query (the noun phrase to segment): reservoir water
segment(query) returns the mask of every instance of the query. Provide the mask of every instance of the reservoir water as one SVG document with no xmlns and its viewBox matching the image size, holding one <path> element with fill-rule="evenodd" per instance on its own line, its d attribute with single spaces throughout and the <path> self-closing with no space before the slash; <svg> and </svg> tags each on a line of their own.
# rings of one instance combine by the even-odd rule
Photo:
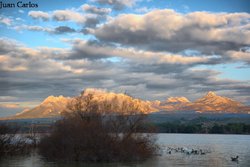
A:
<svg viewBox="0 0 250 167">
<path fill-rule="evenodd" d="M 193 154 L 189 155 L 184 153 L 172 151 L 171 154 L 163 151 L 161 156 L 157 156 L 144 162 L 122 163 L 87 164 L 85 163 L 67 163 L 49 162 L 45 160 L 40 156 L 36 153 L 32 153 L 31 155 L 11 157 L 0 160 L 0 167 L 67 167 L 78 167 L 82 166 L 93 167 L 119 167 L 117 166 L 126 167 L 163 167 L 167 166 L 172 167 L 193 167 L 197 166 L 212 167 L 233 167 L 237 166 L 242 167 L 250 167 L 250 135 L 224 135 L 202 134 L 158 134 L 157 136 L 158 140 L 157 141 L 163 150 L 166 148 L 179 148 L 203 150 L 206 153 L 203 155 L 195 155 Z M 231 161 L 231 157 L 239 155 L 239 161 L 235 162 Z"/>
</svg>

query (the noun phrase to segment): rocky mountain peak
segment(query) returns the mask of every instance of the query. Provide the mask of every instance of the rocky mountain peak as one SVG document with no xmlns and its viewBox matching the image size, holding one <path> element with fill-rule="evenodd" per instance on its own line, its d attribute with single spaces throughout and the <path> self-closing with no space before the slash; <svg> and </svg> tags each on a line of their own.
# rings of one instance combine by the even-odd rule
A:
<svg viewBox="0 0 250 167">
<path fill-rule="evenodd" d="M 192 109 L 196 111 L 203 112 L 227 112 L 234 113 L 241 112 L 242 108 L 244 105 L 241 103 L 226 97 L 217 95 L 213 92 L 208 92 L 205 96 L 201 98 L 196 100 L 192 105 Z"/>
<path fill-rule="evenodd" d="M 60 101 L 65 102 L 63 101 L 67 100 L 67 98 L 61 95 L 60 96 L 56 96 L 50 95 L 52 96 L 48 96 L 42 103 L 42 104 L 51 103 L 55 103 Z"/>
<path fill-rule="evenodd" d="M 185 97 L 171 97 L 167 99 L 166 102 L 169 103 L 186 103 L 191 102 Z"/>
<path fill-rule="evenodd" d="M 206 97 L 212 97 L 217 96 L 215 92 L 211 91 L 209 91 L 206 95 Z"/>
</svg>

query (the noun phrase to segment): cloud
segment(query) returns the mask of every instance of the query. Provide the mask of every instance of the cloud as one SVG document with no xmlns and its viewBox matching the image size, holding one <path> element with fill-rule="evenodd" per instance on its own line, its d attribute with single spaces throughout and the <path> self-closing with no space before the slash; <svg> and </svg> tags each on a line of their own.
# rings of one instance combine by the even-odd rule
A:
<svg viewBox="0 0 250 167">
<path fill-rule="evenodd" d="M 44 21 L 48 21 L 50 17 L 50 16 L 47 12 L 39 11 L 31 11 L 27 14 L 34 19 L 42 19 Z"/>
<path fill-rule="evenodd" d="M 17 104 L 0 104 L 0 108 L 19 108 L 21 107 Z"/>
<path fill-rule="evenodd" d="M 96 27 L 96 25 L 100 23 L 101 20 L 105 20 L 106 19 L 106 15 L 91 14 L 93 13 L 87 14 L 81 13 L 77 11 L 73 10 L 68 10 L 68 9 L 66 10 L 58 10 L 54 11 L 52 15 L 53 19 L 60 22 L 67 21 L 74 22 L 82 26 L 87 27 Z"/>
<path fill-rule="evenodd" d="M 144 49 L 158 51 L 179 52 L 188 49 L 197 50 L 205 54 L 220 54 L 225 51 L 230 50 L 239 50 L 239 48 L 246 46 L 250 44 L 250 37 L 249 24 L 250 14 L 246 13 L 220 13 L 196 12 L 185 14 L 178 13 L 173 10 L 154 10 L 143 15 L 129 14 L 122 14 L 112 19 L 96 29 L 92 29 L 89 33 L 94 35 L 102 41 L 116 43 L 129 46 L 133 46 Z"/>
<path fill-rule="evenodd" d="M 80 7 L 84 10 L 84 11 L 99 15 L 106 15 L 110 13 L 111 11 L 111 9 L 109 8 L 100 8 L 95 6 L 87 5 L 89 4 L 85 4 Z"/>
<path fill-rule="evenodd" d="M 24 29 L 32 31 L 40 31 L 52 33 L 50 32 L 54 31 L 50 28 L 46 28 L 41 26 L 32 26 L 24 25 L 22 26 L 16 27 L 16 29 L 20 29 L 18 30 Z"/>
<path fill-rule="evenodd" d="M 28 109 L 27 102 L 16 102 L 18 103 L 14 102 L 0 102 L 0 117 L 3 117 L 15 115 L 18 112 L 20 112 L 24 110 L 24 109 Z M 33 105 L 32 107 L 34 107 Z M 37 106 L 37 103 L 36 104 Z"/>
<path fill-rule="evenodd" d="M 72 22 L 76 23 L 81 26 L 84 26 L 84 29 L 89 27 L 93 28 L 102 21 L 104 21 L 106 20 L 108 16 L 107 16 L 111 11 L 111 9 L 109 8 L 100 8 L 95 6 L 87 5 L 89 4 L 85 4 L 80 7 L 81 8 L 75 9 L 71 9 L 55 10 L 50 12 L 36 11 L 30 11 L 28 15 L 34 19 L 41 19 L 44 21 L 48 21 L 51 17 L 54 21 L 63 22 Z"/>
<path fill-rule="evenodd" d="M 74 40 L 69 42 L 73 43 L 72 44 L 72 55 L 68 58 L 75 59 L 87 58 L 90 59 L 98 59 L 112 57 L 119 57 L 125 60 L 135 62 L 138 64 L 176 64 L 185 65 L 206 64 L 213 63 L 219 59 L 218 57 L 210 56 L 201 56 L 203 55 L 195 56 L 184 56 L 179 54 L 175 54 L 164 52 L 155 52 L 133 49 L 135 48 L 124 48 L 120 47 L 118 48 L 114 46 L 105 45 L 96 41 Z"/>
<path fill-rule="evenodd" d="M 22 30 L 27 30 L 31 31 L 44 32 L 51 34 L 59 34 L 57 35 L 61 34 L 72 33 L 78 32 L 76 30 L 70 27 L 66 26 L 50 27 L 35 26 L 25 25 L 20 25 L 22 26 L 18 26 L 14 27 L 15 29 L 19 31 Z"/>
<path fill-rule="evenodd" d="M 4 101 L 2 102 L 9 101 L 13 101 L 18 99 L 16 97 L 8 96 L 0 96 L 0 100 L 1 102 Z"/>
<path fill-rule="evenodd" d="M 56 61 L 55 58 L 60 57 L 66 54 L 67 50 L 58 48 L 38 48 L 34 49 L 19 45 L 14 42 L 10 42 L 6 39 L 0 39 L 1 46 L 9 46 L 10 46 L 12 50 L 5 49 L 1 47 L 0 48 L 1 53 L 4 60 L 0 62 L 0 74 L 1 72 L 0 86 L 1 96 L 12 96 L 18 99 L 27 100 L 31 98 L 37 99 L 44 98 L 52 92 L 48 91 L 53 87 L 56 88 L 59 95 L 62 94 L 62 87 L 67 87 L 67 85 L 72 84 L 72 86 L 77 84 L 81 85 L 81 81 L 78 81 L 79 75 L 84 72 L 84 67 L 78 68 L 66 64 L 62 61 Z M 73 87 L 67 92 L 75 92 Z M 64 82 L 66 77 L 69 82 Z M 21 67 L 25 68 L 25 70 L 21 70 Z"/>
<path fill-rule="evenodd" d="M 106 20 L 106 15 L 101 15 L 90 14 L 86 15 L 86 20 L 84 26 L 85 28 L 92 27 L 90 28 L 95 28 L 101 21 Z"/>
<path fill-rule="evenodd" d="M 3 16 L 0 16 L 0 23 L 5 25 L 10 26 L 12 24 L 13 20 L 11 18 L 7 18 Z"/>
<path fill-rule="evenodd" d="M 2 55 L 8 53 L 12 51 L 15 51 L 15 48 L 20 47 L 21 47 L 21 44 L 19 43 L 15 40 L 7 38 L 0 38 L 0 54 Z"/>
<path fill-rule="evenodd" d="M 0 40 L 1 47 L 0 45 L 0 52 L 2 53 L 0 57 L 0 65 L 1 63 L 0 69 L 1 71 L 10 72 L 30 72 L 30 70 L 35 73 L 36 72 L 41 73 L 41 74 L 46 71 L 57 72 L 53 69 L 57 66 L 57 70 L 68 71 L 72 71 L 72 69 L 68 67 L 63 65 L 63 63 L 54 61 L 51 57 L 55 58 L 59 56 L 63 56 L 67 51 L 68 50 L 57 48 L 50 48 L 52 49 L 46 48 L 41 48 L 33 49 L 19 44 L 14 41 L 10 41 L 6 39 L 2 38 Z M 46 70 L 41 68 L 43 66 L 48 68 Z M 5 49 L 6 46 L 8 46 L 12 49 Z"/>
<path fill-rule="evenodd" d="M 96 26 L 92 26 L 97 24 L 101 21 L 100 20 L 106 18 L 102 14 L 109 11 L 105 8 L 97 8 L 93 6 L 85 6 L 85 9 L 94 14 L 85 14 L 73 9 L 57 10 L 54 11 L 50 14 L 46 12 L 40 11 L 33 11 L 29 12 L 29 16 L 30 16 L 34 19 L 42 19 L 43 21 L 47 21 L 51 18 L 53 18 L 54 21 L 63 22 L 69 21 L 70 22 L 74 22 L 80 25 L 85 25 L 85 27 L 91 26 L 89 27 L 94 27 Z M 99 15 L 94 13 L 98 13 L 99 11 Z"/>
<path fill-rule="evenodd" d="M 227 51 L 226 53 L 232 60 L 233 61 L 237 61 L 246 62 L 249 66 L 250 64 L 250 52 L 247 50 L 241 50 L 239 51 Z"/>
<path fill-rule="evenodd" d="M 125 8 L 126 7 L 131 7 L 135 5 L 136 1 L 134 0 L 94 0 L 94 1 L 99 3 L 100 4 L 104 5 L 108 5 L 112 6 L 115 10 L 121 10 Z"/>
<path fill-rule="evenodd" d="M 70 96 L 77 95 L 85 88 L 91 87 L 104 88 L 113 91 L 122 92 L 126 91 L 133 96 L 150 100 L 155 99 L 163 100 L 169 96 L 184 96 L 196 98 L 202 96 L 207 90 L 213 90 L 223 92 L 232 92 L 231 96 L 244 101 L 249 96 L 245 93 L 239 93 L 244 91 L 249 92 L 249 81 L 237 81 L 233 80 L 219 79 L 220 72 L 212 70 L 194 69 L 197 65 L 213 61 L 214 57 L 204 56 L 199 55 L 193 56 L 188 56 L 164 52 L 158 52 L 139 50 L 132 48 L 124 48 L 106 44 L 95 41 L 73 40 L 71 39 L 67 41 L 71 44 L 71 49 L 46 47 L 30 48 L 12 40 L 6 39 L 0 39 L 0 51 L 1 55 L 0 62 L 0 73 L 1 71 L 0 86 L 1 96 L 6 96 L 1 101 L 13 102 L 13 99 L 8 97 L 15 97 L 16 102 L 20 99 L 30 101 L 31 98 L 40 101 L 50 95 L 61 95 Z M 119 57 L 119 62 L 113 62 L 113 57 Z M 17 66 L 25 67 L 25 70 L 18 70 Z M 143 97 L 140 93 L 143 92 Z"/>
<path fill-rule="evenodd" d="M 154 8 L 140 7 L 142 8 L 138 8 L 134 10 L 138 13 L 147 13 L 153 10 L 157 10 Z"/>
<path fill-rule="evenodd" d="M 79 24 L 81 24 L 85 23 L 86 19 L 83 15 L 75 11 L 71 10 L 67 10 L 69 9 L 65 10 L 57 10 L 53 12 L 52 16 L 54 20 L 59 21 L 73 21 Z"/>
<path fill-rule="evenodd" d="M 20 10 L 22 9 L 18 10 L 18 12 L 22 14 L 23 12 L 24 14 L 24 10 Z"/>
<path fill-rule="evenodd" d="M 76 32 L 76 30 L 67 26 L 58 26 L 60 27 L 56 27 L 54 31 L 54 33 L 58 34 L 69 33 Z"/>
</svg>

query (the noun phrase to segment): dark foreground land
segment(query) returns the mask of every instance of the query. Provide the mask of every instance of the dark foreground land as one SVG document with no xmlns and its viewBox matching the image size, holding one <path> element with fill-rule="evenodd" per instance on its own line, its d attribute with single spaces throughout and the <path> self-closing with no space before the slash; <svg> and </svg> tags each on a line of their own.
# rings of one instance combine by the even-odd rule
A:
<svg viewBox="0 0 250 167">
<path fill-rule="evenodd" d="M 250 134 L 250 114 L 214 114 L 182 113 L 173 113 L 167 114 L 157 113 L 148 115 L 146 123 L 140 129 L 141 132 L 147 132 L 149 128 L 151 132 L 152 128 L 158 133 L 199 133 L 222 134 Z M 14 128 L 18 127 L 18 128 L 21 133 L 49 133 L 53 124 L 57 121 L 61 119 L 60 117 L 56 117 L 52 118 L 46 118 L 26 119 L 8 120 L 0 121 L 0 124 L 4 124 Z"/>
</svg>

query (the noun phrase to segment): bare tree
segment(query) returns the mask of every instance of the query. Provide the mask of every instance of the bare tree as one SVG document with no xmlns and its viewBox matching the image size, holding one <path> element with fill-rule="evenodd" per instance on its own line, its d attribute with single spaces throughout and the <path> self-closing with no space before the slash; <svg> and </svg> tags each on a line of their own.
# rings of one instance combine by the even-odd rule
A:
<svg viewBox="0 0 250 167">
<path fill-rule="evenodd" d="M 118 99 L 114 99 L 112 103 L 105 101 L 100 102 L 96 100 L 92 94 L 88 94 L 88 95 L 76 97 L 68 106 L 68 110 L 65 114 L 63 119 L 57 122 L 51 135 L 41 140 L 40 147 L 40 153 L 49 159 L 82 161 L 121 161 L 142 160 L 151 157 L 155 152 L 157 148 L 154 138 L 150 135 L 138 133 L 137 129 L 143 122 L 145 118 L 144 114 L 140 113 L 138 106 L 126 101 L 122 102 L 121 106 L 117 106 Z M 124 112 L 118 112 L 121 108 Z"/>
</svg>

